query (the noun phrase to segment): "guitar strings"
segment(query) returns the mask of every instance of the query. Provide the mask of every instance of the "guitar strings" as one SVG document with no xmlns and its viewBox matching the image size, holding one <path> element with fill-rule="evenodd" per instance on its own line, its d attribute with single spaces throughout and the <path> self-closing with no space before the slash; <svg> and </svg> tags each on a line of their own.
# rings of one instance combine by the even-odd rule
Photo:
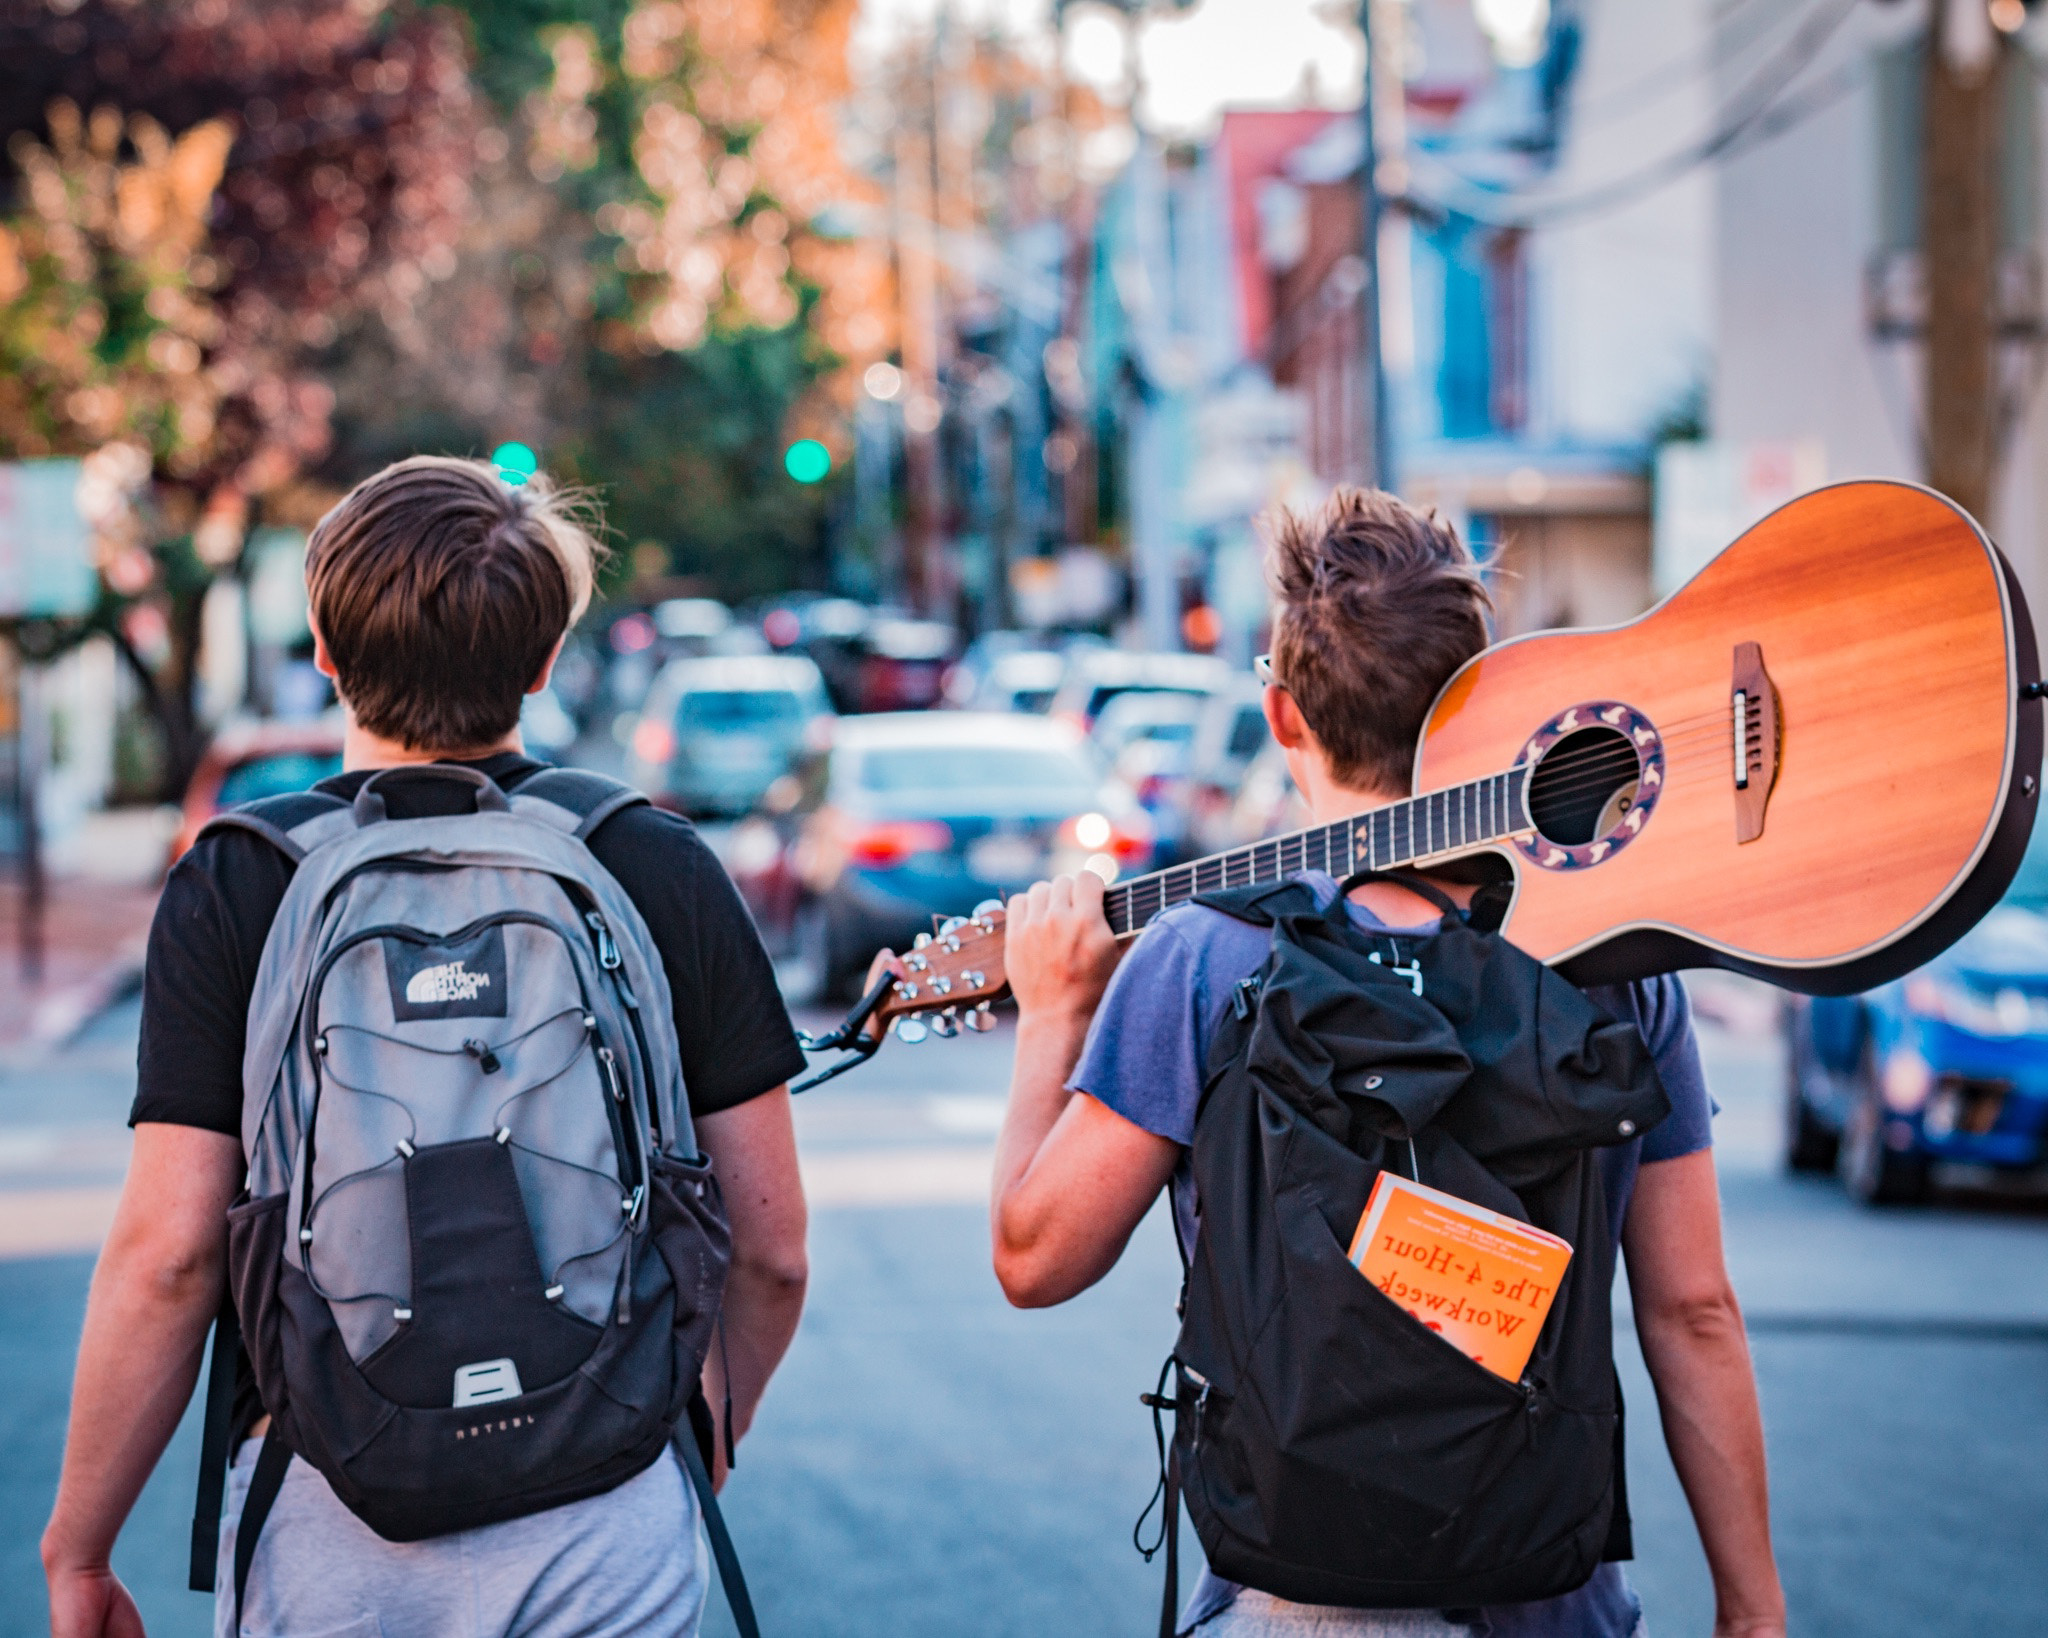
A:
<svg viewBox="0 0 2048 1638">
<path fill-rule="evenodd" d="M 1303 868 L 1317 829 L 1334 829 L 1329 825 L 1269 838 L 1201 860 L 1132 878 L 1113 889 L 1127 916 L 1135 913 L 1140 890 L 1148 897 L 1157 893 L 1161 907 L 1200 893 L 1203 867 L 1211 867 L 1226 881 L 1240 864 L 1257 871 L 1256 850 L 1272 847 L 1275 867 L 1286 873 L 1288 852 L 1298 853 Z M 1545 761 L 1544 796 L 1552 798 L 1576 798 L 1607 784 L 1615 790 L 1627 782 L 1623 776 L 1640 766 L 1640 756 L 1632 744 L 1607 742 Z M 1661 736 L 1667 751 L 1698 742 L 1709 728 L 1716 738 L 1732 724 L 1728 719 L 1716 722 L 1712 713 L 1706 718 L 1681 719 Z M 1668 759 L 1663 788 L 1701 783 L 1671 766 Z M 1465 845 L 1478 846 L 1514 833 L 1509 830 Z M 1334 838 L 1325 834 L 1321 844 L 1326 856 Z M 1687 731 L 1681 726 L 1689 720 L 1704 725 Z M 1466 787 L 1500 776 L 1496 774 L 1466 783 Z M 1415 821 L 1415 809 L 1405 810 L 1411 827 Z M 1421 802 L 1442 791 L 1407 800 Z"/>
</svg>

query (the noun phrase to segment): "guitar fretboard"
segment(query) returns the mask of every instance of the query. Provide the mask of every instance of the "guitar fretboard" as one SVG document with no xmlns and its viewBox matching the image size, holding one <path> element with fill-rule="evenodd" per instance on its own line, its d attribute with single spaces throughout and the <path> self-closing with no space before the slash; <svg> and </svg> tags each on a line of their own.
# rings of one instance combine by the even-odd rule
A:
<svg viewBox="0 0 2048 1638">
<path fill-rule="evenodd" d="M 1277 881 L 1305 870 L 1321 871 L 1339 880 L 1359 870 L 1395 868 L 1468 849 L 1530 828 L 1524 798 L 1529 768 L 1520 765 L 1503 773 L 1409 799 L 1333 823 L 1288 834 L 1115 885 L 1105 895 L 1105 913 L 1117 937 L 1133 935 L 1168 908 L 1207 893 Z"/>
</svg>

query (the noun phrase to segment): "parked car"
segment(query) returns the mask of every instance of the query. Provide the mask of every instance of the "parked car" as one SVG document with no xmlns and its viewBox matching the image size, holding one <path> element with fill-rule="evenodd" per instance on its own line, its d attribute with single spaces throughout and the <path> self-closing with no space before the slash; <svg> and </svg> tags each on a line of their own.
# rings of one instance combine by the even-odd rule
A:
<svg viewBox="0 0 2048 1638">
<path fill-rule="evenodd" d="M 794 820 L 793 859 L 802 894 L 793 934 L 808 988 L 821 998 L 847 993 L 859 982 L 877 948 L 903 948 L 937 916 L 970 913 L 981 901 L 1005 898 L 1054 873 L 1090 866 L 1109 876 L 1143 870 L 1153 862 L 1151 825 L 1143 812 L 1101 769 L 1081 739 L 1063 726 L 1030 715 L 938 712 L 841 718 L 829 751 L 807 768 Z"/>
<path fill-rule="evenodd" d="M 1088 731 L 1111 699 L 1129 692 L 1177 692 L 1204 698 L 1225 685 L 1232 675 L 1231 667 L 1216 657 L 1181 653 L 1161 653 L 1085 648 L 1071 654 L 1067 671 L 1050 705 L 1050 712 Z"/>
<path fill-rule="evenodd" d="M 817 667 L 805 657 L 784 655 L 678 659 L 665 666 L 650 687 L 640 715 L 629 736 L 628 778 L 661 802 L 693 815 L 736 816 L 754 809 L 775 781 L 791 771 L 831 708 Z"/>
<path fill-rule="evenodd" d="M 172 863 L 189 849 L 203 825 L 219 811 L 253 800 L 302 791 L 342 770 L 344 722 L 338 710 L 314 719 L 288 722 L 251 720 L 224 725 L 203 755 L 185 792 L 180 827 L 169 852 Z"/>
<path fill-rule="evenodd" d="M 1838 1170 L 1850 1193 L 1869 1204 L 1916 1202 L 1941 1180 L 2009 1188 L 2048 1188 L 2048 829 L 2036 830 L 2012 887 L 1981 923 L 1943 954 L 1908 976 L 1858 997 L 1788 999 L 1785 1160 L 1796 1171 Z"/>
</svg>

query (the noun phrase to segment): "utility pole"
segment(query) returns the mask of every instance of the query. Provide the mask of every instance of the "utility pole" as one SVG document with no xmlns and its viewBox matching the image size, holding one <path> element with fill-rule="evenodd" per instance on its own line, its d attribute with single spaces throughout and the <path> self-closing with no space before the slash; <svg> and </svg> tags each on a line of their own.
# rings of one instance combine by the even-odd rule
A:
<svg viewBox="0 0 2048 1638">
<path fill-rule="evenodd" d="M 914 102 L 902 107 L 894 150 L 897 275 L 900 304 L 900 347 L 906 381 L 903 414 L 908 513 L 903 541 L 901 594 L 916 613 L 930 613 L 937 588 L 940 521 L 938 425 L 943 410 L 938 390 L 938 299 L 933 221 L 932 144 L 920 126 Z"/>
<path fill-rule="evenodd" d="M 1922 246 L 1926 280 L 1925 391 L 1927 482 L 1982 520 L 1989 512 L 1997 463 L 1999 426 L 1994 293 L 2000 240 L 2001 101 L 2008 51 L 2005 36 L 1993 26 L 1986 0 L 1933 0 L 1926 58 L 1922 169 Z"/>
<path fill-rule="evenodd" d="M 1376 118 L 1374 26 L 1375 0 L 1359 0 L 1359 24 L 1364 51 L 1361 121 L 1360 193 L 1361 239 L 1360 252 L 1364 275 L 1360 296 L 1361 389 L 1366 484 L 1392 490 L 1396 482 L 1381 335 L 1380 227 L 1381 219 Z"/>
</svg>

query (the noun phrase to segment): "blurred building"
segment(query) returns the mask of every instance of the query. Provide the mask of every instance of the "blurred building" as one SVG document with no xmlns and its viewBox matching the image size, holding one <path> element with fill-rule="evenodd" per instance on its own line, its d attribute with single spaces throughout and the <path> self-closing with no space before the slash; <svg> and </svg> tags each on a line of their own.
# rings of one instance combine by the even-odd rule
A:
<svg viewBox="0 0 2048 1638">
<path fill-rule="evenodd" d="M 1506 63 L 1482 33 L 1467 0 L 1420 0 L 1388 13 L 1409 30 L 1393 47 L 1408 69 L 1380 129 L 1382 322 L 1400 492 L 1451 516 L 1493 563 L 1503 632 L 1624 619 L 1646 607 L 1651 591 L 1650 447 L 1697 399 L 1707 363 L 1710 194 L 1704 176 L 1683 177 L 1584 219 L 1550 210 L 1598 180 L 1629 171 L 1707 100 L 1706 75 L 1672 80 L 1670 65 L 1704 49 L 1705 4 L 1640 8 L 1605 0 L 1558 7 L 1528 60 Z M 1247 340 L 1304 408 L 1304 458 L 1322 482 L 1356 481 L 1367 468 L 1361 316 L 1360 131 L 1357 116 L 1229 116 L 1220 146 L 1259 149 L 1247 209 L 1240 206 L 1238 259 L 1254 292 Z M 1281 118 L 1301 122 L 1285 144 L 1234 141 L 1254 120 L 1278 134 Z M 1638 94 L 1662 70 L 1670 83 L 1657 98 Z"/>
<path fill-rule="evenodd" d="M 1735 475 L 1725 491 L 1794 458 L 1830 478 L 1889 476 L 1921 481 L 1926 477 L 1924 388 L 1927 275 L 1921 252 L 1926 6 L 1855 7 L 1811 54 L 1798 84 L 1809 112 L 1797 124 L 1734 155 L 1714 173 L 1714 337 L 1710 420 Z M 2041 206 L 2044 115 L 2039 87 L 2048 41 L 2031 7 L 2028 22 L 2009 40 L 1985 32 L 2007 56 L 1997 139 L 1997 342 L 1994 378 L 2002 452 L 1985 524 L 2013 561 L 2037 609 L 2048 595 L 2048 412 L 2037 389 L 2043 354 L 2044 221 Z M 1717 94 L 1725 100 L 1751 72 L 1763 43 L 1725 56 L 1716 73 Z"/>
</svg>

